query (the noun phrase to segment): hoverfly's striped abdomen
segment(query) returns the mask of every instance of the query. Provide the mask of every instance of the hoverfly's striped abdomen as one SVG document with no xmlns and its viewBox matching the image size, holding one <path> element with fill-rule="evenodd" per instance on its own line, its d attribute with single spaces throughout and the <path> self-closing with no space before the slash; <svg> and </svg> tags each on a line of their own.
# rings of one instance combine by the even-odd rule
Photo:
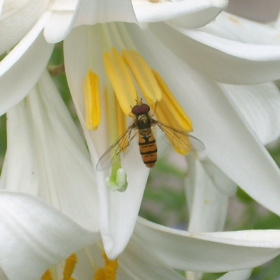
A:
<svg viewBox="0 0 280 280">
<path fill-rule="evenodd" d="M 149 116 L 150 107 L 146 104 L 141 104 L 139 105 L 135 105 L 132 110 L 132 112 L 135 116 L 135 125 L 137 128 L 139 132 L 139 147 L 141 156 L 143 161 L 148 168 L 152 168 L 155 164 L 157 159 L 157 148 L 154 136 L 151 128 L 152 124 L 152 119 L 150 115 Z"/>
<path fill-rule="evenodd" d="M 139 147 L 141 156 L 143 161 L 148 168 L 152 168 L 155 164 L 157 160 L 157 148 L 155 139 L 152 133 L 151 128 L 140 131 L 139 132 Z"/>
</svg>

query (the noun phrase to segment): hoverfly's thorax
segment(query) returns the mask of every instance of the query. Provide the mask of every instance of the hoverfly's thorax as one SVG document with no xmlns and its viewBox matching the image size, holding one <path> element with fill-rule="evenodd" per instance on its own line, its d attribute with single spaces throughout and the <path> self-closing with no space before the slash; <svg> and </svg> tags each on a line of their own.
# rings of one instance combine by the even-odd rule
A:
<svg viewBox="0 0 280 280">
<path fill-rule="evenodd" d="M 138 130 L 142 130 L 147 129 L 151 127 L 151 121 L 150 117 L 148 113 L 143 113 L 145 114 L 136 115 L 136 118 L 135 123 L 138 129 Z"/>
</svg>

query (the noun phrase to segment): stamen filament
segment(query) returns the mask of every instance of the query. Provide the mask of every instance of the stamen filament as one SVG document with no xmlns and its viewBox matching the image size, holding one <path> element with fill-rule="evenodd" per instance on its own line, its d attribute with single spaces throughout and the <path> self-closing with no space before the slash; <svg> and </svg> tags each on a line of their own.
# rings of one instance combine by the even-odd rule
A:
<svg viewBox="0 0 280 280">
<path fill-rule="evenodd" d="M 131 107 L 135 104 L 135 100 L 138 100 L 137 93 L 130 73 L 126 65 L 121 57 L 117 51 L 112 47 L 112 53 L 104 53 L 104 63 L 106 71 L 115 93 L 117 97 L 124 114 L 129 115 L 131 112 Z"/>
<path fill-rule="evenodd" d="M 162 92 L 163 97 L 161 101 L 157 104 L 157 110 L 156 114 L 157 114 L 160 120 L 161 120 L 165 118 L 165 116 L 168 116 L 166 124 L 168 124 L 175 128 L 182 130 L 186 132 L 190 132 L 193 131 L 192 124 L 191 120 L 189 118 L 179 104 L 162 78 L 157 72 L 153 70 L 153 73 Z"/>
<path fill-rule="evenodd" d="M 98 76 L 90 70 L 89 70 L 85 79 L 84 78 L 83 87 L 84 96 L 85 110 L 85 120 L 86 128 L 89 130 L 95 130 L 97 129 L 101 119 L 100 105 L 99 94 L 99 87 Z"/>
<path fill-rule="evenodd" d="M 162 97 L 162 93 L 156 80 L 151 69 L 144 59 L 142 58 L 140 54 L 135 51 L 131 50 L 123 50 L 122 52 L 123 58 L 126 64 L 127 64 L 134 76 L 140 89 L 149 103 L 152 104 L 156 102 L 156 101 L 160 101 Z"/>
</svg>

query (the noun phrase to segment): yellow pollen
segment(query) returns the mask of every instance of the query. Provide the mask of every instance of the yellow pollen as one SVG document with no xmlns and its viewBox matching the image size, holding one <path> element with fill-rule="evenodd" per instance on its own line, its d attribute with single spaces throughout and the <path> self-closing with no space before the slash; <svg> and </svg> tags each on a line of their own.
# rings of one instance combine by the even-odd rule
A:
<svg viewBox="0 0 280 280">
<path fill-rule="evenodd" d="M 85 105 L 85 120 L 86 128 L 89 130 L 95 130 L 97 129 L 101 119 L 100 105 L 99 88 L 98 76 L 90 70 L 89 70 L 86 77 L 85 78 L 83 84 L 84 99 Z"/>
<path fill-rule="evenodd" d="M 77 258 L 76 254 L 73 254 L 67 258 L 65 262 L 65 265 L 63 273 L 63 280 L 74 280 L 74 278 L 72 278 L 72 275 L 75 268 L 77 262 Z"/>
<path fill-rule="evenodd" d="M 186 132 L 190 132 L 193 131 L 192 124 L 191 120 L 189 118 L 179 104 L 162 78 L 157 72 L 153 70 L 153 73 L 161 89 L 163 97 L 161 101 L 157 103 L 156 113 L 158 116 L 159 120 L 166 119 L 167 119 L 166 125 L 167 124 L 168 124 L 175 128 Z"/>
<path fill-rule="evenodd" d="M 156 101 L 160 101 L 162 97 L 162 93 L 156 80 L 151 69 L 144 59 L 142 58 L 140 54 L 135 51 L 131 50 L 123 50 L 122 52 L 124 61 L 126 63 L 133 74 L 136 81 L 139 86 L 140 89 L 147 100 L 150 104 L 154 104 Z"/>
<path fill-rule="evenodd" d="M 103 256 L 105 263 L 104 268 L 102 268 L 98 269 L 94 276 L 94 280 L 116 280 L 116 275 L 118 266 L 118 262 L 117 259 L 112 261 L 108 259 L 104 251 L 102 256 Z"/>
<path fill-rule="evenodd" d="M 112 53 L 104 53 L 104 63 L 106 71 L 115 93 L 122 109 L 125 114 L 128 115 L 131 113 L 131 106 L 135 106 L 135 100 L 138 100 L 137 93 L 130 73 L 125 63 L 119 53 L 112 47 Z"/>
<path fill-rule="evenodd" d="M 43 275 L 41 278 L 41 280 L 53 280 L 53 278 L 51 274 L 50 270 L 47 270 Z"/>
</svg>

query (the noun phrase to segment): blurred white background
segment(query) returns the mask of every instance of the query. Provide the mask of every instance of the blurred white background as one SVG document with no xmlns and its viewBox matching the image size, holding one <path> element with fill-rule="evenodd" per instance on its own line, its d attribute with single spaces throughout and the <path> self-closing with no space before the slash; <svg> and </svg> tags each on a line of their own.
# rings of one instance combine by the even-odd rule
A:
<svg viewBox="0 0 280 280">
<path fill-rule="evenodd" d="M 266 22 L 275 21 L 278 16 L 280 8 L 280 0 L 229 0 L 227 11 L 234 14 L 253 20 L 262 22 Z"/>
</svg>

